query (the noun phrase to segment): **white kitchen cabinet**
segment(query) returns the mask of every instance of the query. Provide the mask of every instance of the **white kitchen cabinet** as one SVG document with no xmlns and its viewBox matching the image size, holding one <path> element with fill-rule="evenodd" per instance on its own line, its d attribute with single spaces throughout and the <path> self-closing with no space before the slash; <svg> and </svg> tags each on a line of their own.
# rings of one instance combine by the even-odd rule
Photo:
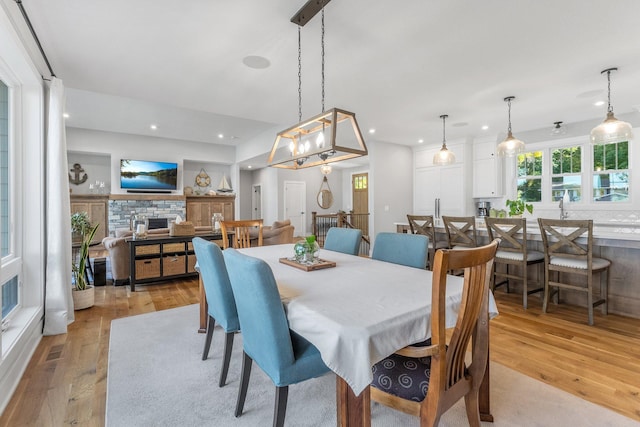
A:
<svg viewBox="0 0 640 427">
<path fill-rule="evenodd" d="M 496 151 L 497 143 L 493 140 L 488 141 L 476 141 L 473 146 L 473 198 L 486 198 L 499 197 L 503 196 L 503 186 L 502 163 L 501 159 L 497 155 Z"/>
<path fill-rule="evenodd" d="M 461 216 L 466 214 L 466 192 L 464 186 L 465 181 L 464 158 L 464 146 L 448 144 L 448 148 L 452 150 L 456 156 L 456 163 L 445 166 L 434 166 L 432 162 L 433 156 L 441 147 L 426 147 L 422 150 L 416 151 L 415 156 L 414 189 L 414 215 L 436 215 L 435 209 L 436 199 L 440 199 L 440 215 Z"/>
</svg>

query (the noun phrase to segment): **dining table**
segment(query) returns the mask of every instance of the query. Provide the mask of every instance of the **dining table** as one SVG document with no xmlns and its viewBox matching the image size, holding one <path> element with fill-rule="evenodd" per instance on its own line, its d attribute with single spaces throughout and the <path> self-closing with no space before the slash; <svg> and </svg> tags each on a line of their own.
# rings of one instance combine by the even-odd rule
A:
<svg viewBox="0 0 640 427">
<path fill-rule="evenodd" d="M 372 366 L 405 346 L 430 338 L 432 274 L 430 270 L 414 268 L 364 257 L 321 249 L 319 256 L 321 260 L 328 261 L 329 268 L 310 269 L 293 266 L 294 250 L 291 244 L 240 249 L 242 253 L 264 260 L 272 269 L 285 309 L 290 329 L 301 335 L 317 347 L 325 364 L 336 374 L 337 424 L 341 426 L 371 426 L 369 385 L 372 379 Z M 446 327 L 454 327 L 461 300 L 463 277 L 448 275 L 446 289 Z M 481 390 L 481 419 L 492 422 L 490 410 L 488 358 L 487 369 Z M 493 296 L 489 291 L 489 317 L 495 317 L 498 312 Z M 488 328 L 489 322 L 481 322 Z"/>
</svg>

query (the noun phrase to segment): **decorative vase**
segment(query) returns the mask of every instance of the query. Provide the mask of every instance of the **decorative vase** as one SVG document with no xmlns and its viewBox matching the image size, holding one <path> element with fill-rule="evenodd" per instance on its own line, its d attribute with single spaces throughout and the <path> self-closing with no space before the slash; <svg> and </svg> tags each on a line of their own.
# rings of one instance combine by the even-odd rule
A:
<svg viewBox="0 0 640 427">
<path fill-rule="evenodd" d="M 142 240 L 147 238 L 148 228 L 148 219 L 146 215 L 136 214 L 133 219 L 133 238 L 136 240 Z"/>
<path fill-rule="evenodd" d="M 73 287 L 72 294 L 74 305 L 74 310 L 79 310 L 89 308 L 93 306 L 95 302 L 95 289 L 92 285 L 83 290 L 78 290 Z"/>
<path fill-rule="evenodd" d="M 294 250 L 296 261 L 300 262 L 304 260 L 304 258 L 306 251 L 306 241 L 304 240 L 299 240 L 294 246 Z"/>
<path fill-rule="evenodd" d="M 312 244 L 308 242 L 305 242 L 305 249 L 304 260 L 309 263 L 313 262 L 319 258 L 319 247 L 318 243 L 314 241 Z"/>
</svg>

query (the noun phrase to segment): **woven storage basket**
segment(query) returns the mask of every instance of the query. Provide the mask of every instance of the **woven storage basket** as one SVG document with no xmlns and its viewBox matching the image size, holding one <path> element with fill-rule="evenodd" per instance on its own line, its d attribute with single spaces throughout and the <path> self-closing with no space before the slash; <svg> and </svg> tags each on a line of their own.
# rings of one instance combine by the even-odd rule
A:
<svg viewBox="0 0 640 427">
<path fill-rule="evenodd" d="M 194 225 L 190 222 L 184 222 L 179 224 L 175 224 L 175 222 L 171 222 L 169 228 L 169 236 L 190 236 L 195 235 L 195 229 Z"/>
</svg>

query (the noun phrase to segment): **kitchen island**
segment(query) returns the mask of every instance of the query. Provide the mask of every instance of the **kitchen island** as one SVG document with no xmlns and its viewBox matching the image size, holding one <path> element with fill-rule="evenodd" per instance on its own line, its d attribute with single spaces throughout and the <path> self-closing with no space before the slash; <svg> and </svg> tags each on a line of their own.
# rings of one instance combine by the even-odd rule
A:
<svg viewBox="0 0 640 427">
<path fill-rule="evenodd" d="M 594 256 L 611 260 L 610 275 L 610 282 L 607 299 L 608 303 L 608 312 L 635 318 L 640 318 L 640 224 L 628 222 L 594 222 Z M 540 230 L 536 219 L 527 219 L 527 236 L 529 249 L 543 252 Z M 562 301 L 580 306 L 587 306 L 586 295 L 576 292 L 565 292 L 561 294 Z M 480 243 L 488 243 L 488 235 L 483 218 L 476 218 L 476 229 Z M 441 219 L 435 219 L 436 239 L 446 241 L 446 234 Z M 394 223 L 397 232 L 405 233 L 410 231 L 408 223 Z M 521 283 L 515 282 L 511 287 L 514 292 L 521 292 Z M 532 268 L 530 272 L 530 280 L 537 280 L 537 270 Z M 529 300 L 534 304 L 539 303 L 535 297 Z M 595 276 L 595 284 L 600 277 Z"/>
</svg>

